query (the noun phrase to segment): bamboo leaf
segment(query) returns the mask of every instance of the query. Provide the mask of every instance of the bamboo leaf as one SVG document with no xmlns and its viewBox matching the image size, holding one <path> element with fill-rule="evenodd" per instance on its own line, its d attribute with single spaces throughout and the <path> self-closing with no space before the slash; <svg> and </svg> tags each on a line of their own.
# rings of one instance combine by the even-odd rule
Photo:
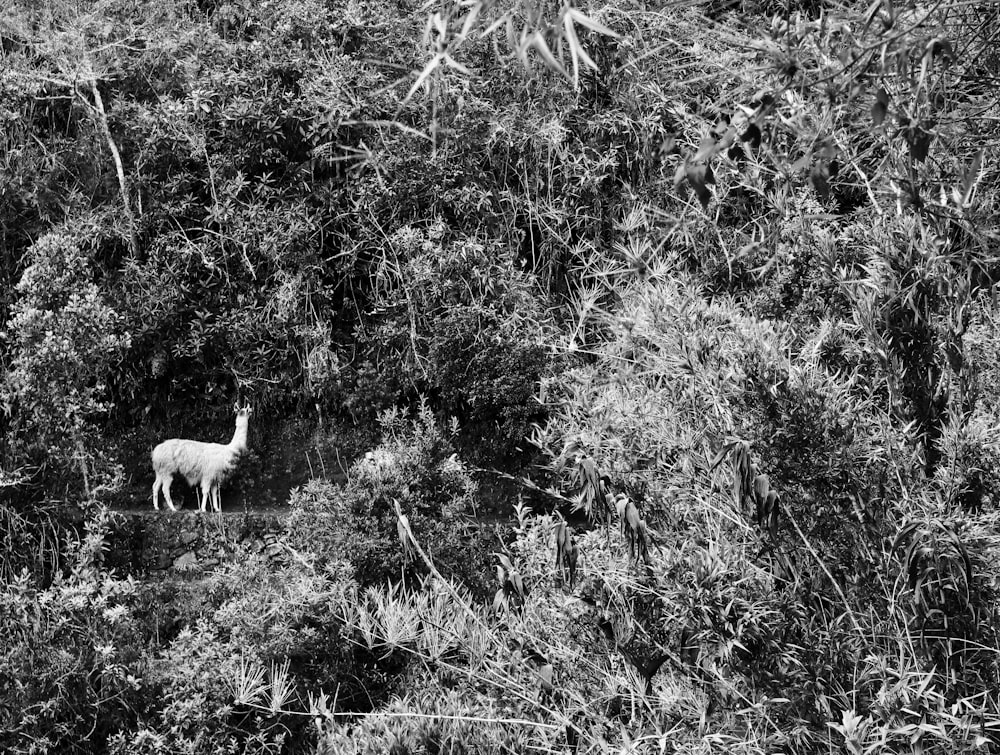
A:
<svg viewBox="0 0 1000 755">
<path fill-rule="evenodd" d="M 444 53 L 438 53 L 431 59 L 420 73 L 404 99 L 404 102 L 409 101 L 417 90 L 421 87 L 428 78 L 437 68 L 444 58 Z"/>
<path fill-rule="evenodd" d="M 616 38 L 621 36 L 608 27 L 574 8 L 570 8 L 567 13 L 574 21 L 600 34 Z"/>
<path fill-rule="evenodd" d="M 692 162 L 698 162 L 705 161 L 717 152 L 716 145 L 716 139 L 710 135 L 706 135 L 702 140 L 696 153 L 691 159 Z"/>
<path fill-rule="evenodd" d="M 594 70 L 598 70 L 598 66 L 586 52 L 579 40 L 574 27 L 571 13 L 565 13 L 563 21 L 566 39 L 569 45 L 571 58 L 573 63 L 573 78 L 574 84 L 578 81 L 579 71 L 579 61 L 582 59 L 585 65 Z"/>
<path fill-rule="evenodd" d="M 915 521 L 911 521 L 902 528 L 896 535 L 890 548 L 890 552 L 894 551 L 906 540 L 910 537 L 915 530 L 919 527 L 919 523 Z"/>
<path fill-rule="evenodd" d="M 480 12 L 482 8 L 482 1 L 473 4 L 466 16 L 459 34 L 460 39 L 465 39 L 475 24 L 478 20 Z M 499 20 L 496 24 L 500 24 Z"/>
<path fill-rule="evenodd" d="M 871 114 L 873 125 L 878 126 L 882 124 L 886 116 L 889 101 L 889 97 L 887 91 L 883 87 L 879 87 L 876 93 L 876 99 L 871 108 Z"/>
<path fill-rule="evenodd" d="M 721 463 L 730 450 L 729 446 L 724 445 L 713 457 L 710 461 L 708 472 L 712 472 Z"/>
<path fill-rule="evenodd" d="M 769 477 L 765 474 L 759 474 L 754 478 L 753 485 L 753 489 L 754 495 L 758 501 L 764 501 L 767 497 L 770 490 L 769 483 Z"/>
<path fill-rule="evenodd" d="M 513 16 L 508 16 L 506 19 L 506 34 L 508 41 L 509 48 L 520 57 L 521 53 L 520 47 L 514 32 Z"/>
<path fill-rule="evenodd" d="M 531 33 L 529 46 L 534 47 L 548 67 L 564 76 L 568 75 L 561 63 L 557 60 L 541 32 L 536 32 Z"/>
<path fill-rule="evenodd" d="M 471 76 L 471 71 L 464 65 L 455 60 L 452 56 L 447 53 L 442 53 L 444 63 L 449 67 L 467 76 Z"/>
<path fill-rule="evenodd" d="M 563 22 L 565 37 L 569 45 L 573 71 L 572 80 L 575 87 L 578 83 L 579 77 L 579 60 L 578 51 L 580 48 L 580 43 L 576 36 L 571 16 L 568 12 L 563 17 Z"/>
</svg>

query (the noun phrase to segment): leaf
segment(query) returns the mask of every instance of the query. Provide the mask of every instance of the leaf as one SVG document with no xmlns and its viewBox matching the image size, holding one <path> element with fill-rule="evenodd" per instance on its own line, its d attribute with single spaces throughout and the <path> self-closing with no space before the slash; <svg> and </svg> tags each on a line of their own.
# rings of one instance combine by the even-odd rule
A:
<svg viewBox="0 0 1000 755">
<path fill-rule="evenodd" d="M 811 161 L 811 155 L 807 153 L 801 156 L 800 158 L 790 165 L 789 170 L 792 173 L 797 173 L 808 167 Z"/>
<path fill-rule="evenodd" d="M 684 163 L 679 164 L 675 171 L 674 178 L 674 190 L 677 191 L 685 179 L 687 166 L 685 161 Z"/>
<path fill-rule="evenodd" d="M 509 30 L 512 30 L 512 18 L 509 16 L 505 17 L 501 16 L 480 33 L 479 38 L 482 39 L 488 38 L 502 26 L 509 27 Z M 513 38 L 512 31 L 509 31 L 508 36 L 509 41 Z M 510 44 L 512 50 L 514 45 Z"/>
<path fill-rule="evenodd" d="M 716 147 L 716 140 L 712 135 L 707 135 L 702 140 L 698 150 L 691 159 L 692 162 L 698 162 L 705 161 L 717 152 Z"/>
<path fill-rule="evenodd" d="M 541 666 L 537 673 L 541 683 L 541 692 L 550 694 L 554 691 L 553 680 L 554 672 L 553 667 L 550 663 L 544 664 L 546 665 Z"/>
<path fill-rule="evenodd" d="M 572 17 L 573 21 L 582 25 L 600 34 L 618 39 L 621 36 L 608 27 L 574 8 L 570 8 L 567 13 L 568 16 Z"/>
<path fill-rule="evenodd" d="M 440 12 L 435 12 L 428 20 L 428 26 L 434 28 L 442 38 L 446 36 L 447 32 L 447 23 Z"/>
<path fill-rule="evenodd" d="M 734 482 L 733 493 L 734 501 L 737 506 L 741 504 L 745 491 L 746 482 L 749 476 L 750 468 L 749 450 L 748 445 L 744 442 L 738 442 L 733 449 L 733 460 Z"/>
<path fill-rule="evenodd" d="M 526 592 L 522 576 L 515 570 L 510 576 L 511 584 L 519 598 L 524 599 Z"/>
<path fill-rule="evenodd" d="M 865 14 L 865 20 L 864 27 L 865 29 L 869 28 L 877 13 L 881 7 L 883 0 L 874 0 L 868 8 Z"/>
<path fill-rule="evenodd" d="M 437 68 L 444 58 L 444 53 L 438 53 L 427 63 L 406 95 L 404 102 L 409 101 L 413 95 L 427 79 Z"/>
<path fill-rule="evenodd" d="M 736 131 L 735 127 L 729 127 L 718 142 L 715 151 L 718 152 L 727 149 L 733 144 L 736 138 Z"/>
<path fill-rule="evenodd" d="M 823 162 L 813 166 L 810 172 L 810 180 L 818 196 L 824 201 L 828 200 L 830 193 L 829 176 L 830 172 L 828 167 Z"/>
<path fill-rule="evenodd" d="M 965 577 L 965 586 L 966 602 L 968 602 L 969 592 L 972 582 L 973 574 L 971 560 L 965 545 L 961 541 L 956 533 L 949 528 L 943 528 L 945 535 L 955 548 L 962 559 Z"/>
<path fill-rule="evenodd" d="M 767 495 L 764 506 L 767 530 L 772 540 L 776 539 L 779 513 L 780 509 L 780 498 L 776 491 L 770 490 Z"/>
<path fill-rule="evenodd" d="M 508 572 L 513 571 L 513 566 L 509 559 L 505 554 L 501 553 L 495 553 L 501 566 Z"/>
<path fill-rule="evenodd" d="M 762 473 L 756 476 L 753 482 L 753 489 L 754 495 L 758 501 L 763 502 L 767 497 L 770 490 L 769 483 L 769 479 L 767 475 Z"/>
<path fill-rule="evenodd" d="M 890 553 L 894 551 L 917 530 L 919 526 L 919 522 L 915 521 L 911 521 L 902 528 L 896 535 L 890 548 Z"/>
<path fill-rule="evenodd" d="M 460 39 L 465 39 L 477 21 L 481 10 L 484 4 L 480 1 L 474 4 L 467 14 L 463 23 L 459 36 Z"/>
<path fill-rule="evenodd" d="M 774 94 L 764 89 L 761 89 L 756 92 L 751 100 L 751 106 L 758 110 L 760 112 L 771 107 L 775 101 Z"/>
<path fill-rule="evenodd" d="M 573 75 L 572 79 L 574 83 L 578 82 L 579 72 L 579 61 L 582 59 L 585 65 L 594 70 L 600 69 L 597 65 L 587 53 L 578 39 L 573 23 L 573 15 L 571 11 L 565 14 L 563 20 L 566 38 L 569 44 L 571 58 L 573 65 Z"/>
<path fill-rule="evenodd" d="M 911 157 L 918 162 L 922 162 L 927 158 L 933 135 L 918 125 L 905 131 Z"/>
<path fill-rule="evenodd" d="M 714 182 L 714 177 L 711 176 L 709 166 L 704 163 L 697 164 L 691 163 L 687 163 L 685 169 L 686 176 L 689 183 L 691 185 L 704 209 L 707 209 L 711 197 L 711 193 L 706 184 Z"/>
<path fill-rule="evenodd" d="M 741 141 L 745 143 L 749 141 L 751 148 L 756 148 L 760 146 L 762 137 L 761 131 L 759 127 L 756 123 L 750 123 L 741 137 Z"/>
<path fill-rule="evenodd" d="M 873 125 L 880 126 L 883 122 L 886 116 L 889 102 L 889 96 L 884 87 L 879 87 L 876 93 L 876 99 L 871 108 L 871 113 Z"/>
<path fill-rule="evenodd" d="M 916 589 L 919 573 L 920 558 L 921 552 L 914 553 L 912 548 L 908 553 L 909 557 L 906 564 L 907 572 L 907 580 L 908 586 L 912 589 Z"/>
<path fill-rule="evenodd" d="M 712 472 L 730 451 L 730 446 L 724 445 L 713 457 L 710 462 L 709 468 L 708 472 Z"/>
<path fill-rule="evenodd" d="M 526 25 L 521 28 L 519 41 L 512 46 L 522 65 L 526 68 L 528 67 L 528 49 L 530 45 L 530 40 L 528 26 Z"/>
<path fill-rule="evenodd" d="M 541 33 L 536 31 L 529 35 L 527 47 L 534 47 L 549 68 L 563 75 L 569 77 L 561 63 L 556 59 L 544 37 Z"/>
<path fill-rule="evenodd" d="M 465 75 L 470 76 L 472 75 L 470 70 L 464 65 L 455 60 L 449 53 L 442 53 L 444 63 L 449 67 Z"/>
<path fill-rule="evenodd" d="M 722 138 L 730 127 L 732 120 L 728 113 L 722 113 L 710 131 L 710 134 L 717 139 Z"/>
<path fill-rule="evenodd" d="M 961 206 L 968 206 L 980 172 L 984 153 L 984 149 L 980 147 L 967 170 L 963 172 L 961 185 L 962 189 L 960 200 Z"/>
<path fill-rule="evenodd" d="M 514 31 L 513 17 L 508 15 L 505 25 L 509 48 L 513 51 L 520 55 L 520 49 Z"/>
<path fill-rule="evenodd" d="M 563 15 L 563 22 L 565 37 L 569 46 L 572 65 L 572 80 L 574 87 L 578 85 L 579 79 L 579 64 L 580 54 L 585 54 L 576 35 L 571 15 L 567 13 Z"/>
</svg>

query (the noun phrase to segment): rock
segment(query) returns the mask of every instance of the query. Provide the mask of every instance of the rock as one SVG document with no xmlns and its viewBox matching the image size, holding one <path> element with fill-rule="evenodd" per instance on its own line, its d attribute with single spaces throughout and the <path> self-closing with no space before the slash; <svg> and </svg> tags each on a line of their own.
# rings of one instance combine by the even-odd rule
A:
<svg viewBox="0 0 1000 755">
<path fill-rule="evenodd" d="M 264 542 L 259 539 L 255 538 L 250 544 L 250 550 L 255 553 L 259 553 L 260 551 L 264 549 Z"/>
<path fill-rule="evenodd" d="M 181 542 L 185 545 L 188 545 L 198 539 L 198 533 L 191 531 L 185 531 L 181 533 L 180 538 Z"/>
<path fill-rule="evenodd" d="M 180 571 L 190 569 L 196 566 L 198 562 L 196 554 L 192 551 L 188 551 L 174 560 L 173 563 L 173 568 Z"/>
<path fill-rule="evenodd" d="M 270 559 L 275 558 L 279 556 L 283 553 L 284 549 L 280 545 L 276 543 L 272 543 L 266 547 L 265 552 L 265 556 Z"/>
</svg>

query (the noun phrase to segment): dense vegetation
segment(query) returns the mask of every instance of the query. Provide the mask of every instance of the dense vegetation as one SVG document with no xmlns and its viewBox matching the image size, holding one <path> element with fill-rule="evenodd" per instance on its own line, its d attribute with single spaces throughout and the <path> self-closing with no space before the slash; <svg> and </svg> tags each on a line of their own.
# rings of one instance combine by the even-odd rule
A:
<svg viewBox="0 0 1000 755">
<path fill-rule="evenodd" d="M 1000 748 L 1000 552 L 996 493 L 1000 480 L 997 150 L 1000 13 L 994 3 L 640 2 L 588 6 L 507 2 L 372 3 L 365 0 L 7 0 L 0 14 L 0 648 L 0 748 L 5 752 L 209 753 L 680 752 L 992 752 Z M 157 581 L 124 572 L 107 552 L 124 504 L 149 505 L 149 449 L 162 437 L 227 438 L 235 401 L 253 403 L 250 452 L 232 483 L 248 505 L 288 505 L 281 567 L 249 552 L 210 572 Z M 572 517 L 579 557 L 572 583 L 554 564 L 562 517 Z M 648 542 L 602 498 L 600 477 L 634 503 Z"/>
</svg>

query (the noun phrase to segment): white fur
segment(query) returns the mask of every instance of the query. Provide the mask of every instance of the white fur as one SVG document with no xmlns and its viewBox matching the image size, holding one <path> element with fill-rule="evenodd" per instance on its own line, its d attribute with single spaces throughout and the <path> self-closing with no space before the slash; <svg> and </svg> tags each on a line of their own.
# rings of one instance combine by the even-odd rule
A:
<svg viewBox="0 0 1000 755">
<path fill-rule="evenodd" d="M 210 443 L 176 438 L 164 441 L 156 446 L 151 455 L 153 468 L 156 476 L 152 489 L 154 509 L 159 509 L 159 492 L 161 487 L 168 507 L 172 511 L 176 510 L 170 495 L 170 487 L 174 474 L 182 475 L 191 486 L 200 485 L 199 507 L 202 512 L 210 505 L 214 511 L 221 511 L 221 485 L 231 472 L 238 457 L 246 450 L 248 420 L 252 411 L 249 406 L 238 410 L 234 435 L 229 444 Z"/>
</svg>

